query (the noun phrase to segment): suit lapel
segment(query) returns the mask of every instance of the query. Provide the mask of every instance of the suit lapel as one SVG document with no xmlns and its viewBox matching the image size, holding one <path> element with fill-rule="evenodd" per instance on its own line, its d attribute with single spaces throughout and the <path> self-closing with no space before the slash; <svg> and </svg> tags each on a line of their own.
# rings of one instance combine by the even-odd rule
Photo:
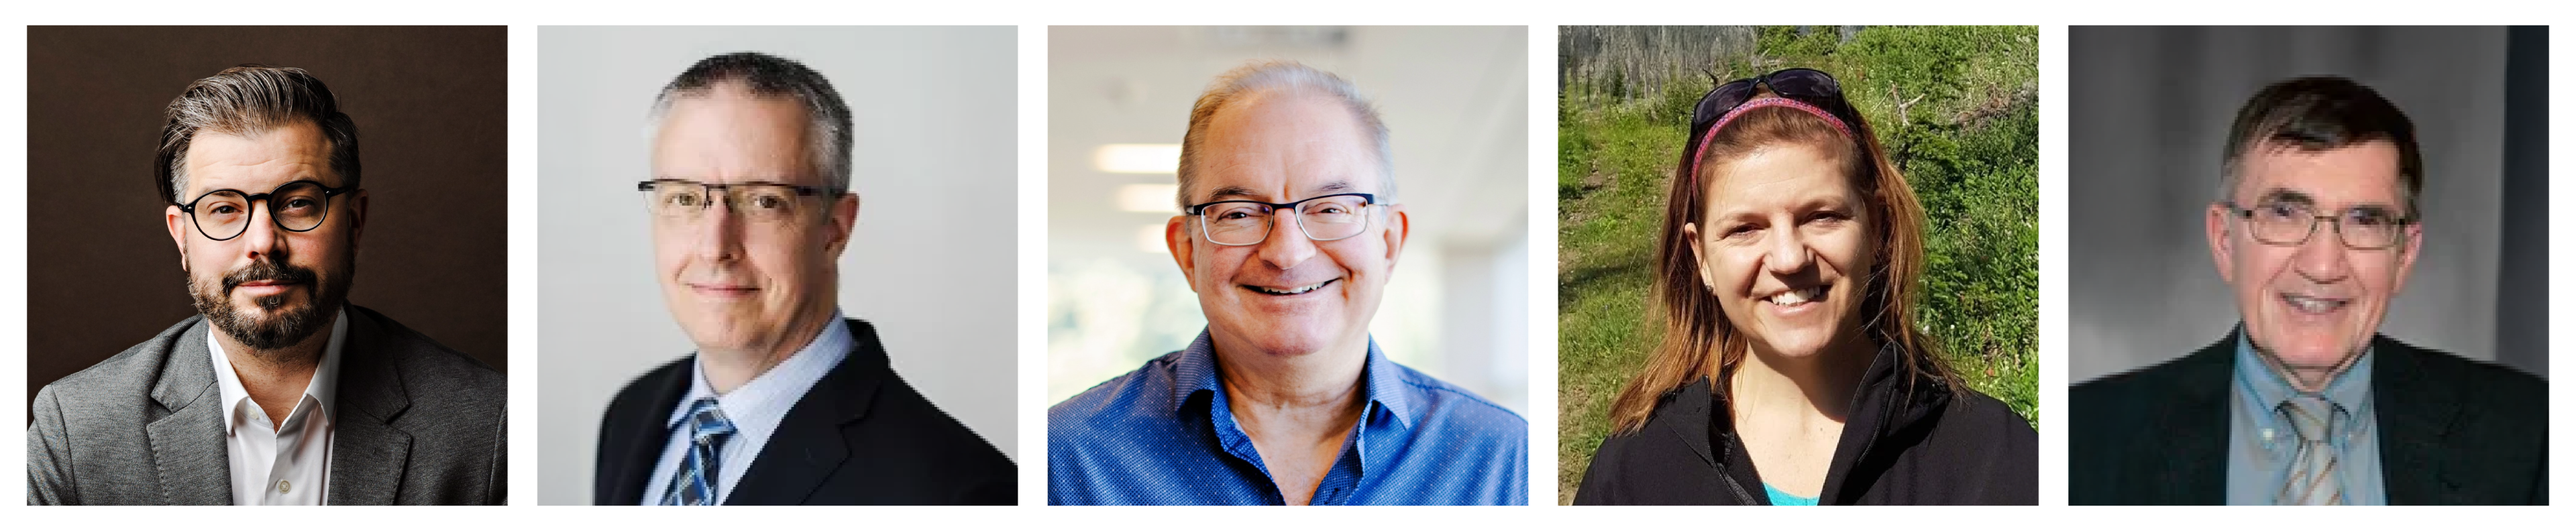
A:
<svg viewBox="0 0 2576 531">
<path fill-rule="evenodd" d="M 632 419 L 620 424 L 603 426 L 602 454 L 599 459 L 603 480 L 594 490 L 593 505 L 638 505 L 650 482 L 665 480 L 651 476 L 671 433 L 663 423 L 689 387 L 689 379 L 694 373 L 695 356 L 691 356 L 665 365 L 648 375 L 637 384 L 646 394 L 643 401 L 644 411 L 618 411 L 611 418 Z"/>
<path fill-rule="evenodd" d="M 828 373 L 795 404 L 724 502 L 729 505 L 781 505 L 809 503 L 817 489 L 838 470 L 850 454 L 843 430 L 863 420 L 871 402 L 890 370 L 888 359 L 870 324 L 859 320 L 845 320 L 855 343 L 845 359 Z"/>
<path fill-rule="evenodd" d="M 410 403 L 398 369 L 390 363 L 392 356 L 386 355 L 382 328 L 354 309 L 346 314 L 351 320 L 343 348 L 337 395 L 337 411 L 333 412 L 334 429 L 327 504 L 334 505 L 389 505 L 396 502 L 408 460 L 413 436 L 391 425 Z"/>
<path fill-rule="evenodd" d="M 206 325 L 201 320 L 179 334 L 163 362 L 161 377 L 154 382 L 151 398 L 173 413 L 149 424 L 146 429 L 164 503 L 176 505 L 230 505 L 232 501 L 228 449 L 223 417 L 226 409 L 220 397 L 210 353 L 205 346 Z"/>
<path fill-rule="evenodd" d="M 2373 396 L 2378 415 L 2382 480 L 2389 505 L 2461 504 L 2470 502 L 2457 498 L 2460 485 L 2447 474 L 2453 460 L 2470 455 L 2444 443 L 2458 411 L 2453 384 L 2426 381 L 2435 376 L 2424 372 L 2415 349 L 2381 336 L 2374 339 Z"/>
<path fill-rule="evenodd" d="M 2225 441 L 2229 438 L 2227 403 L 2233 365 L 2231 352 L 2237 340 L 2236 333 L 2231 335 L 2179 362 L 2177 384 L 2154 420 L 2159 427 L 2149 433 L 2165 434 L 2164 442 L 2170 445 L 2160 470 L 2148 473 L 2162 475 L 2164 491 L 2153 493 L 2150 498 L 2165 504 L 2220 505 L 2225 503 L 2226 481 Z"/>
</svg>

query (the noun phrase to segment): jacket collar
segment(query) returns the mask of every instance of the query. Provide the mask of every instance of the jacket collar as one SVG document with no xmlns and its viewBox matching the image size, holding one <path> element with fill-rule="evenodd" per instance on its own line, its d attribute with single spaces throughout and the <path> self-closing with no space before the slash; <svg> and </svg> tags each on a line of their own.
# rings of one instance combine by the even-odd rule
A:
<svg viewBox="0 0 2576 531">
<path fill-rule="evenodd" d="M 1878 350 L 1851 398 L 1850 412 L 1830 466 L 1818 503 L 1826 505 L 1848 504 L 1864 493 L 1874 477 L 1856 481 L 1851 477 L 1862 471 L 1880 470 L 1900 454 L 1882 449 L 1908 447 L 1929 433 L 1929 428 L 1952 398 L 1952 390 L 1921 362 L 1913 372 L 1903 365 L 1913 358 L 1890 342 Z M 1669 431 L 1730 481 L 1730 491 L 1748 504 L 1767 504 L 1767 497 L 1752 494 L 1762 483 L 1733 427 L 1726 387 L 1715 384 L 1712 378 L 1704 377 L 1666 395 L 1664 414 L 1675 415 Z M 1691 433 L 1696 426 L 1706 426 L 1705 433 Z"/>
<path fill-rule="evenodd" d="M 864 421 L 881 387 L 901 384 L 891 371 L 889 357 L 871 324 L 863 320 L 844 319 L 850 341 L 846 356 L 799 398 L 746 471 L 724 499 L 727 505 L 804 504 L 851 455 L 844 429 Z"/>
<path fill-rule="evenodd" d="M 2436 383 L 2455 381 L 2427 374 L 2419 349 L 2383 336 L 2375 336 L 2372 345 L 2374 352 L 2372 390 L 2381 426 L 2381 459 L 2388 504 L 2395 505 L 2480 503 L 2456 497 L 2463 482 L 2448 473 L 2482 456 L 2458 450 L 2463 445 L 2449 441 L 2459 413 L 2461 387 Z"/>
<path fill-rule="evenodd" d="M 402 376 L 387 349 L 402 347 L 393 343 L 393 332 L 382 315 L 357 305 L 345 305 L 345 315 L 349 319 L 337 385 L 329 498 L 331 505 L 391 504 L 401 482 L 413 438 L 392 425 L 411 404 Z M 223 416 L 229 412 L 221 399 L 211 353 L 204 340 L 212 327 L 200 316 L 187 319 L 159 337 L 165 351 L 161 375 L 154 382 L 151 397 L 171 413 L 145 427 L 165 500 L 172 504 L 230 505 L 230 463 Z"/>
</svg>

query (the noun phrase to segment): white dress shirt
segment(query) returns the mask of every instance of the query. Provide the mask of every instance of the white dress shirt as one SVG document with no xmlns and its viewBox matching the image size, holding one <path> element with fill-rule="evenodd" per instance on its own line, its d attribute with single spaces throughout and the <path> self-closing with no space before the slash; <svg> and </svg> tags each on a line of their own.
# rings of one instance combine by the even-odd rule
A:
<svg viewBox="0 0 2576 531">
<path fill-rule="evenodd" d="M 336 411 L 335 392 L 348 319 L 344 309 L 336 313 L 327 345 L 304 392 L 283 423 L 275 423 L 247 393 L 211 326 L 205 338 L 219 382 L 220 397 L 228 409 L 224 418 L 234 505 L 325 505 Z"/>
<path fill-rule="evenodd" d="M 715 394 L 706 379 L 702 359 L 693 359 L 690 391 L 674 404 L 666 425 L 670 434 L 640 504 L 659 505 L 693 442 L 685 421 L 691 404 L 702 398 L 716 398 L 720 410 L 737 429 L 718 450 L 714 503 L 721 505 L 791 409 L 811 387 L 841 363 L 854 344 L 841 314 L 837 308 L 824 329 L 798 352 L 727 394 Z"/>
</svg>

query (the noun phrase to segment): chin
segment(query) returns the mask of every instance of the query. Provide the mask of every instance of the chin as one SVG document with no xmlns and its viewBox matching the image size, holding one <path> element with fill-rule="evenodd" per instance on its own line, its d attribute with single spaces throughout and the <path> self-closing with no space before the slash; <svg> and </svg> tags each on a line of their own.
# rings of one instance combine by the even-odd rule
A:
<svg viewBox="0 0 2576 531">
<path fill-rule="evenodd" d="M 2256 341 L 2281 362 L 2289 366 L 2319 368 L 2337 366 L 2359 351 L 2359 346 L 2347 339 L 2323 334 L 2283 334 L 2280 341 L 2270 342 Z"/>
</svg>

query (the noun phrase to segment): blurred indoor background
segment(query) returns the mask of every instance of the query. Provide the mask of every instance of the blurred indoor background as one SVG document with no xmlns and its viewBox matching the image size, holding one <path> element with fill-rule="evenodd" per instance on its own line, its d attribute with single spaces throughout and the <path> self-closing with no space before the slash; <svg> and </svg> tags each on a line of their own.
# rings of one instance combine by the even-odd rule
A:
<svg viewBox="0 0 2576 531">
<path fill-rule="evenodd" d="M 1254 59 L 1290 59 L 1340 75 L 1374 101 L 1390 131 L 1393 163 L 1415 229 L 1370 330 L 1389 357 L 1526 415 L 1528 336 L 1527 29 L 1520 27 L 1059 27 L 1049 28 L 1048 404 L 1053 404 L 1188 344 L 1206 324 L 1194 295 L 1163 245 L 1163 226 L 1174 214 L 1174 167 L 1192 103 L 1214 76 Z"/>
</svg>

